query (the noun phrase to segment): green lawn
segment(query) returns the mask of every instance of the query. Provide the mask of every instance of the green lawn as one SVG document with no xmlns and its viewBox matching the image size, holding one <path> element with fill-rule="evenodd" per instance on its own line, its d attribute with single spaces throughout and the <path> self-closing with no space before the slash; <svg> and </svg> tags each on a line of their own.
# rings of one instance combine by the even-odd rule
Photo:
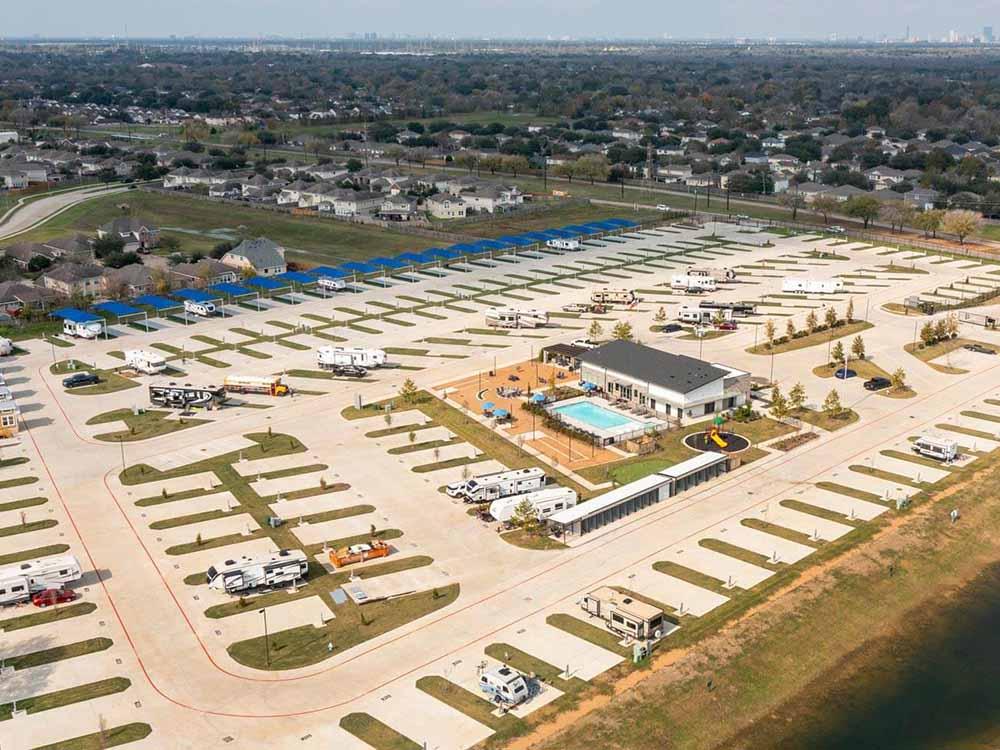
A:
<svg viewBox="0 0 1000 750">
<path fill-rule="evenodd" d="M 95 374 L 101 380 L 97 384 L 66 389 L 65 392 L 74 395 L 102 395 L 138 387 L 139 383 L 119 375 L 111 371 L 89 367 L 86 363 L 75 360 L 65 360 L 52 364 L 49 369 L 51 373 L 64 376 L 68 376 L 77 372 L 87 372 Z"/>
<path fill-rule="evenodd" d="M 97 698 L 122 692 L 130 687 L 131 683 L 127 678 L 115 677 L 62 690 L 42 694 L 19 700 L 17 704 L 18 710 L 24 710 L 29 714 L 50 710 Z M 0 721 L 12 719 L 13 705 L 9 703 L 0 705 Z"/>
<path fill-rule="evenodd" d="M 158 437 L 203 424 L 210 420 L 182 417 L 175 419 L 166 419 L 173 413 L 163 410 L 149 410 L 135 415 L 131 409 L 117 409 L 91 417 L 85 424 L 94 425 L 124 421 L 128 429 L 95 435 L 96 439 L 111 442 L 134 442 Z"/>
<path fill-rule="evenodd" d="M 352 713 L 343 717 L 339 723 L 342 728 L 376 750 L 422 750 L 422 746 L 366 713 Z"/>
<path fill-rule="evenodd" d="M 130 723 L 90 734 L 81 736 L 34 748 L 34 750 L 102 750 L 123 745 L 143 739 L 152 734 L 152 727 L 144 723 Z"/>
<path fill-rule="evenodd" d="M 779 354 L 804 348 L 825 344 L 847 336 L 853 335 L 873 327 L 873 324 L 863 321 L 855 321 L 851 323 L 840 325 L 832 329 L 820 331 L 787 341 L 774 344 L 773 348 L 769 348 L 766 342 L 758 344 L 745 350 L 750 353 L 761 355 Z"/>
</svg>

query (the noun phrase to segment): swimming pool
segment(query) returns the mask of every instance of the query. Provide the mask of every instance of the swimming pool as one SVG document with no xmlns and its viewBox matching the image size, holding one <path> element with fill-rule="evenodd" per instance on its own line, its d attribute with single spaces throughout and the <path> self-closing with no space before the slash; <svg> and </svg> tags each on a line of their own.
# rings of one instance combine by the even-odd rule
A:
<svg viewBox="0 0 1000 750">
<path fill-rule="evenodd" d="M 598 430 L 606 431 L 615 430 L 622 427 L 628 427 L 637 430 L 643 429 L 643 424 L 610 410 L 588 401 L 580 401 L 551 409 L 555 413 L 590 426 Z"/>
</svg>

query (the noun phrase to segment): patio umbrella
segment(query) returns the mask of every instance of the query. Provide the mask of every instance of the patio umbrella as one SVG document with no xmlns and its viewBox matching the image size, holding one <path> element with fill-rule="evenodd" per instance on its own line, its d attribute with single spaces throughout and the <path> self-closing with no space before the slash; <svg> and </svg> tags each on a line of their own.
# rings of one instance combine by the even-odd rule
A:
<svg viewBox="0 0 1000 750">
<path fill-rule="evenodd" d="M 509 411 L 502 409 L 496 409 L 494 412 L 494 417 L 501 419 L 507 419 L 510 415 Z"/>
<path fill-rule="evenodd" d="M 532 395 L 530 400 L 534 403 L 544 403 L 546 399 L 545 395 L 542 393 L 536 393 Z"/>
<path fill-rule="evenodd" d="M 483 403 L 481 408 L 485 412 L 491 411 L 496 407 L 493 401 L 488 401 Z"/>
</svg>

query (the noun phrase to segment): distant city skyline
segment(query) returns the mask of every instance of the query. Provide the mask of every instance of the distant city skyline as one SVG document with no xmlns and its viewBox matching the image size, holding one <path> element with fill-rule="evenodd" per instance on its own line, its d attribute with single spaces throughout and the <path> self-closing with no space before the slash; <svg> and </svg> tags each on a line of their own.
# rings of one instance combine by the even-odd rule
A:
<svg viewBox="0 0 1000 750">
<path fill-rule="evenodd" d="M 147 0 L 94 0 L 90 3 L 51 0 L 43 6 L 18 3 L 4 9 L 1 37 L 100 37 L 159 38 L 173 36 L 252 38 L 269 36 L 318 38 L 365 34 L 478 38 L 575 38 L 664 39 L 668 38 L 899 39 L 908 38 L 959 41 L 983 37 L 985 28 L 1000 25 L 1000 7 L 988 0 L 956 0 L 945 10 L 930 0 L 816 0 L 807 4 L 790 0 L 767 0 L 751 5 L 730 0 L 716 0 L 698 5 L 695 12 L 687 2 L 640 0 L 625 3 L 608 0 L 552 0 L 544 4 L 522 0 L 472 0 L 459 4 L 435 0 L 407 4 L 398 0 L 316 0 L 309 4 L 297 4 L 292 12 L 282 0 L 176 0 L 167 6 Z"/>
</svg>

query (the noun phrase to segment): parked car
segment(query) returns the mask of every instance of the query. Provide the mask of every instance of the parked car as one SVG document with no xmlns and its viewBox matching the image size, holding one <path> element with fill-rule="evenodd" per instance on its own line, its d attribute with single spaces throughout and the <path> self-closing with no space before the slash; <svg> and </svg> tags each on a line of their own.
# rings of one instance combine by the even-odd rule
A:
<svg viewBox="0 0 1000 750">
<path fill-rule="evenodd" d="M 657 204 L 656 206 L 656 210 L 666 212 L 670 210 L 669 206 L 665 204 Z"/>
<path fill-rule="evenodd" d="M 834 234 L 844 234 L 846 231 L 844 227 L 838 225 L 834 225 L 827 228 L 827 232 Z"/>
<path fill-rule="evenodd" d="M 995 355 L 996 351 L 995 350 L 980 344 L 973 343 L 964 346 L 963 348 L 967 350 L 972 352 L 984 354 Z"/>
<path fill-rule="evenodd" d="M 34 594 L 31 600 L 33 605 L 42 608 L 53 605 L 65 603 L 74 601 L 78 596 L 74 591 L 66 589 L 47 589 Z"/>
<path fill-rule="evenodd" d="M 720 323 L 716 326 L 718 330 L 725 330 L 729 331 L 737 329 L 737 323 L 734 321 L 725 321 Z"/>
<path fill-rule="evenodd" d="M 662 333 L 672 333 L 677 332 L 683 330 L 683 328 L 680 324 L 672 323 L 668 323 L 660 326 L 659 331 Z"/>
<path fill-rule="evenodd" d="M 878 391 L 887 388 L 891 386 L 891 382 L 888 378 L 880 377 L 874 377 L 864 382 L 864 389 L 871 391 Z"/>
<path fill-rule="evenodd" d="M 80 372 L 63 379 L 62 384 L 65 388 L 73 388 L 83 386 L 96 384 L 100 382 L 98 376 L 89 372 Z"/>
<path fill-rule="evenodd" d="M 594 348 L 597 344 L 587 339 L 576 339 L 571 342 L 573 346 L 576 346 L 588 349 Z"/>
</svg>

